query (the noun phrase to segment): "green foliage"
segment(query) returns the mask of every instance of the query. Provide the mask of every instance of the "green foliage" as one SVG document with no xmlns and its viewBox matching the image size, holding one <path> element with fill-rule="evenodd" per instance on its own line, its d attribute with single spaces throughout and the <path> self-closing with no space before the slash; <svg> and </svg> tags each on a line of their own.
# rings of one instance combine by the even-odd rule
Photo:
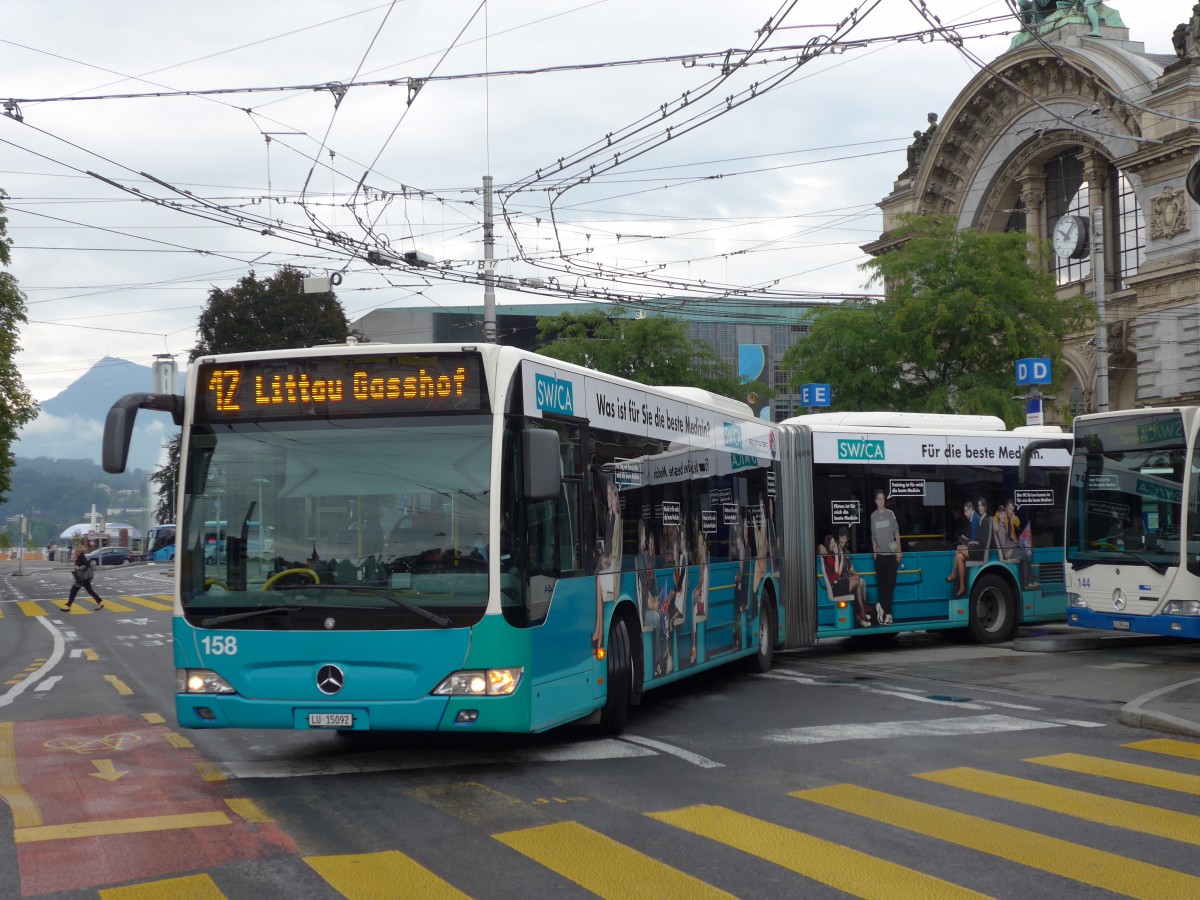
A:
<svg viewBox="0 0 1200 900">
<path fill-rule="evenodd" d="M 15 358 L 20 349 L 19 338 L 20 327 L 27 322 L 25 298 L 18 286 L 18 282 L 7 269 L 11 262 L 11 240 L 7 235 L 7 219 L 4 205 L 0 203 L 0 297 L 0 501 L 4 500 L 12 487 L 12 475 L 16 462 L 12 449 L 21 429 L 36 418 L 39 407 L 25 386 L 15 362 Z M 7 199 L 7 195 L 0 190 L 0 200 Z"/>
<path fill-rule="evenodd" d="M 744 401 L 748 392 L 754 391 L 764 400 L 775 393 L 760 383 L 740 384 L 734 369 L 705 341 L 688 339 L 684 322 L 664 317 L 622 318 L 620 308 L 610 308 L 538 318 L 539 352 L 551 357 L 650 385 L 680 385 L 698 387 L 728 397 Z"/>
<path fill-rule="evenodd" d="M 164 465 L 155 470 L 149 477 L 156 498 L 153 515 L 156 524 L 167 524 L 176 522 L 175 500 L 177 491 L 181 438 L 180 434 L 170 436 L 165 445 L 167 452 L 167 460 Z"/>
<path fill-rule="evenodd" d="M 343 343 L 350 332 L 343 307 L 332 292 L 305 294 L 303 288 L 304 272 L 286 265 L 274 275 L 258 280 L 252 270 L 232 288 L 225 290 L 213 287 L 210 291 L 206 308 L 201 312 L 197 326 L 199 338 L 190 355 L 191 361 L 209 354 L 306 347 L 327 343 Z"/>
<path fill-rule="evenodd" d="M 805 317 L 811 328 L 809 335 L 789 349 L 782 361 L 792 388 L 811 382 L 833 385 L 833 410 L 877 410 L 998 415 L 1010 425 L 1024 424 L 1024 411 L 1014 396 L 1014 362 L 1020 358 L 1047 357 L 1058 379 L 1063 376 L 1062 345 L 1067 336 L 1095 322 L 1095 307 L 1081 295 L 1058 300 L 1053 277 L 1036 262 L 1046 254 L 1046 246 L 1035 246 L 1032 265 L 1030 236 L 1019 232 L 990 233 L 968 228 L 957 232 L 950 218 L 905 216 L 896 232 L 907 239 L 899 248 L 867 262 L 862 268 L 871 274 L 867 286 L 887 286 L 885 300 L 855 301 L 814 310 Z"/>
</svg>

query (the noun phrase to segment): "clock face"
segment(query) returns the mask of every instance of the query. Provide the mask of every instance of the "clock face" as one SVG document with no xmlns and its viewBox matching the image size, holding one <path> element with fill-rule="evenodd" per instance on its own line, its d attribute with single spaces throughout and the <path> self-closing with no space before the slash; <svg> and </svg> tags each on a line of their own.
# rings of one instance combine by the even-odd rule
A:
<svg viewBox="0 0 1200 900">
<path fill-rule="evenodd" d="M 1086 255 L 1087 243 L 1087 221 L 1083 217 L 1075 215 L 1064 215 L 1056 223 L 1053 231 L 1052 240 L 1056 255 L 1063 259 L 1081 258 Z"/>
</svg>

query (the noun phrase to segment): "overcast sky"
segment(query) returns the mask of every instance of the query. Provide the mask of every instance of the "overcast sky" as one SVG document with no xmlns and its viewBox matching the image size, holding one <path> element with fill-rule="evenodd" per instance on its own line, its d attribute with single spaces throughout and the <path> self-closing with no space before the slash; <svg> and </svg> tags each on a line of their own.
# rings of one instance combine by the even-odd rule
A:
<svg viewBox="0 0 1200 900">
<path fill-rule="evenodd" d="M 336 292 L 351 320 L 381 306 L 482 303 L 483 175 L 494 178 L 496 276 L 525 282 L 530 291 L 497 290 L 497 303 L 599 296 L 659 309 L 665 297 L 704 296 L 731 286 L 763 299 L 863 292 L 861 245 L 880 235 L 882 200 L 906 163 L 905 149 L 930 112 L 942 114 L 979 67 L 932 30 L 910 1 L 710 0 L 417 0 L 374 4 L 327 0 L 87 3 L 41 0 L 5 6 L 0 101 L 18 101 L 0 121 L 0 189 L 6 191 L 14 275 L 27 296 L 29 319 L 18 360 L 25 382 L 40 401 L 55 395 L 106 354 L 149 365 L 156 354 L 174 354 L 183 369 L 209 289 L 230 287 L 251 269 L 261 278 L 285 263 L 343 278 Z M 927 0 L 925 8 L 964 38 L 962 50 L 989 63 L 1008 48 L 1013 27 L 1008 0 Z M 1171 30 L 1192 14 L 1187 0 L 1112 3 L 1149 52 L 1171 54 Z M 445 277 L 367 263 L 370 248 L 428 254 Z M 842 53 L 811 53 L 833 36 L 848 44 Z"/>
</svg>

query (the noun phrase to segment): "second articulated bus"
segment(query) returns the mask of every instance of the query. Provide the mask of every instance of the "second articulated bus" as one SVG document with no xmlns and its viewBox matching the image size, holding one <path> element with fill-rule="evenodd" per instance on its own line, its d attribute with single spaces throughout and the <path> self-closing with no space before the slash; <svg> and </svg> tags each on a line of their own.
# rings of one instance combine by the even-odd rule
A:
<svg viewBox="0 0 1200 900">
<path fill-rule="evenodd" d="M 1064 619 L 1065 597 L 1062 538 L 1069 454 L 1060 447 L 1033 456 L 1026 485 L 1017 480 L 1022 448 L 1033 438 L 1062 433 L 1057 427 L 1008 429 L 997 417 L 871 412 L 809 414 L 782 422 L 783 520 L 788 522 L 786 595 L 798 605 L 788 618 L 801 633 L 788 634 L 793 646 L 826 637 L 948 629 L 978 642 L 991 643 L 1010 638 L 1018 625 Z M 831 558 L 849 561 L 850 577 L 836 585 Z"/>
</svg>

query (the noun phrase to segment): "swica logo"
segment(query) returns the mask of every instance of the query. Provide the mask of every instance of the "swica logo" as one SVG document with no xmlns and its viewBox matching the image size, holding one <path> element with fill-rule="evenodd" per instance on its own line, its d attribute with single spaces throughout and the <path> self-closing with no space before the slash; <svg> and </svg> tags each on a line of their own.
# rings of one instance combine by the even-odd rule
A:
<svg viewBox="0 0 1200 900">
<path fill-rule="evenodd" d="M 544 375 L 539 374 L 535 376 L 535 395 L 537 408 L 544 411 L 574 416 L 573 386 L 571 382 Z"/>
<path fill-rule="evenodd" d="M 728 448 L 742 448 L 742 430 L 740 425 L 737 423 L 723 422 L 724 440 L 724 445 Z"/>
<path fill-rule="evenodd" d="M 341 690 L 344 684 L 344 675 L 341 669 L 335 665 L 326 665 L 321 667 L 316 676 L 316 685 L 321 692 L 328 695 L 335 694 Z"/>
<path fill-rule="evenodd" d="M 880 461 L 885 460 L 885 445 L 883 440 L 838 439 L 838 460 L 857 460 Z"/>
</svg>

